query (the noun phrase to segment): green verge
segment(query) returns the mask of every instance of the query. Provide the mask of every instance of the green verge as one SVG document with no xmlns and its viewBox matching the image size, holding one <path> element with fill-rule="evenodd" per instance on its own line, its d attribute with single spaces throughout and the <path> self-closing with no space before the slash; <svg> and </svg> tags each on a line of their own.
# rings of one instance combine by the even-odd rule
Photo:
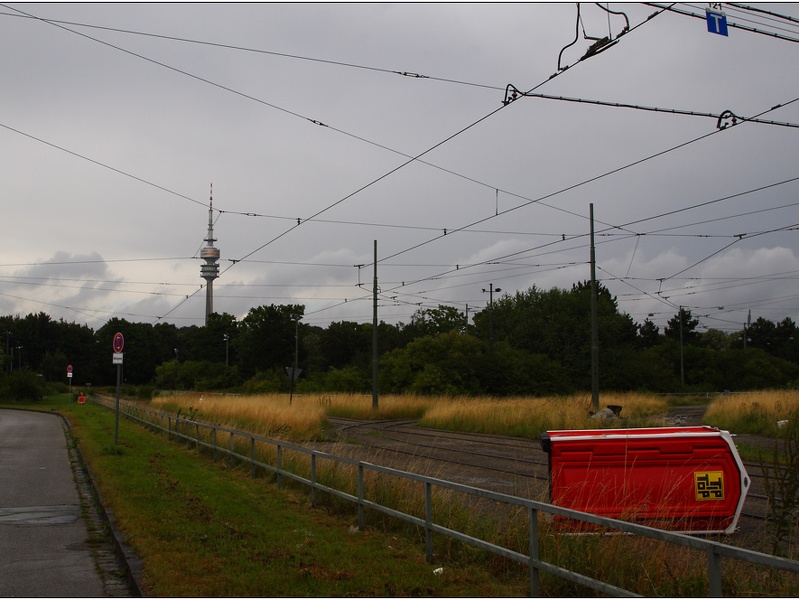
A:
<svg viewBox="0 0 799 600">
<path fill-rule="evenodd" d="M 439 565 L 426 563 L 423 545 L 402 535 L 371 530 L 355 531 L 355 512 L 350 521 L 310 505 L 309 493 L 276 488 L 270 477 L 251 479 L 249 467 L 227 469 L 223 461 L 213 462 L 189 448 L 120 419 L 118 445 L 114 445 L 114 413 L 92 404 L 71 406 L 63 412 L 70 422 L 81 454 L 93 473 L 104 504 L 114 512 L 119 527 L 144 563 L 144 590 L 147 595 L 172 597 L 267 596 L 393 596 L 474 597 L 527 595 L 527 580 L 490 573 L 488 569 L 474 564 Z M 53 408 L 62 409 L 65 403 L 55 399 Z M 433 570 L 443 566 L 441 574 Z"/>
</svg>

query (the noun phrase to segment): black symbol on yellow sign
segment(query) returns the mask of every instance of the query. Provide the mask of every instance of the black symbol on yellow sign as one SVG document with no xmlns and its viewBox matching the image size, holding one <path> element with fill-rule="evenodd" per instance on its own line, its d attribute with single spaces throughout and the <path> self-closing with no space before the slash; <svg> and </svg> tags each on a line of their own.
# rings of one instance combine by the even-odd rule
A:
<svg viewBox="0 0 799 600">
<path fill-rule="evenodd" d="M 723 472 L 713 471 L 715 472 L 695 472 L 694 474 L 696 501 L 713 500 L 724 500 Z"/>
</svg>

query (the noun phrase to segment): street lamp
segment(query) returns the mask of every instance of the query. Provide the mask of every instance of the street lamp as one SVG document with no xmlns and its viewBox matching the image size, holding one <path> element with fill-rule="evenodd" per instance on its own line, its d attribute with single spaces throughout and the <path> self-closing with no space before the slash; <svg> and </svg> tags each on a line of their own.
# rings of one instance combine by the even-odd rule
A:
<svg viewBox="0 0 799 600">
<path fill-rule="evenodd" d="M 489 289 L 487 290 L 483 288 L 481 292 L 486 293 L 488 290 L 489 296 L 489 333 L 490 349 L 493 353 L 493 295 L 494 291 L 499 292 L 503 291 L 499 288 L 493 289 L 493 283 L 489 283 Z"/>
</svg>

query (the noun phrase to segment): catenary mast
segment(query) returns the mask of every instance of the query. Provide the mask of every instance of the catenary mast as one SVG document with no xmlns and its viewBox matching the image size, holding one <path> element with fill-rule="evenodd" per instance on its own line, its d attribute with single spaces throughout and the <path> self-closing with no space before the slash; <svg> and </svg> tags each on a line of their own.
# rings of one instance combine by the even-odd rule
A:
<svg viewBox="0 0 799 600">
<path fill-rule="evenodd" d="M 219 275 L 219 265 L 217 264 L 220 257 L 220 250 L 214 246 L 215 239 L 213 232 L 213 192 L 211 183 L 211 190 L 209 206 L 208 229 L 207 236 L 205 239 L 206 244 L 201 250 L 200 255 L 206 262 L 201 265 L 201 277 L 205 279 L 207 283 L 206 288 L 206 298 L 205 323 L 207 326 L 209 316 L 213 312 L 213 282 Z"/>
</svg>

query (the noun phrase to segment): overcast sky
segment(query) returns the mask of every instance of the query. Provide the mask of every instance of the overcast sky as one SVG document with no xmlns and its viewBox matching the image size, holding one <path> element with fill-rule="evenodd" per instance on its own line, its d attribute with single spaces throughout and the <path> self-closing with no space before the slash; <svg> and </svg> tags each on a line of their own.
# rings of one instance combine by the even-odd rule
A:
<svg viewBox="0 0 799 600">
<path fill-rule="evenodd" d="M 215 245 L 221 250 L 220 277 L 214 282 L 214 310 L 243 318 L 254 305 L 305 304 L 306 323 L 325 326 L 332 321 L 372 322 L 373 240 L 377 242 L 380 320 L 407 323 L 416 309 L 448 304 L 472 315 L 487 306 L 490 285 L 504 293 L 570 286 L 590 278 L 590 205 L 594 210 L 597 276 L 638 324 L 648 317 L 661 327 L 684 305 L 707 327 L 737 332 L 750 317 L 799 321 L 799 4 L 749 5 L 791 18 L 724 5 L 730 36 L 708 33 L 704 4 L 674 6 L 701 18 L 637 4 L 610 4 L 613 15 L 592 4 L 571 4 L 69 4 L 9 4 L 0 5 L 0 155 L 4 228 L 0 264 L 0 315 L 34 313 L 100 328 L 109 318 L 184 326 L 204 323 L 205 300 L 199 255 L 207 230 L 212 183 Z M 594 41 L 607 35 L 617 43 L 581 61 Z M 545 97 L 521 97 L 504 105 L 507 85 Z M 733 123 L 723 112 L 760 121 Z"/>
</svg>

